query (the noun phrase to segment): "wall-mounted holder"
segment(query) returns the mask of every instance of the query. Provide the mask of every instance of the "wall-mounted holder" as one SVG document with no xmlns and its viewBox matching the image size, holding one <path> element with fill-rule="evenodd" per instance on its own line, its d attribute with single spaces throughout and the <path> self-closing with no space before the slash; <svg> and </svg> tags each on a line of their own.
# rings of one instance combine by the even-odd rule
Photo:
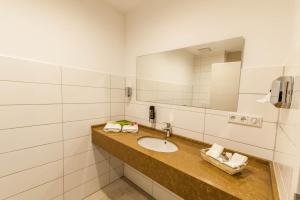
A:
<svg viewBox="0 0 300 200">
<path fill-rule="evenodd" d="M 129 99 L 132 95 L 132 88 L 130 87 L 125 87 L 125 93 L 126 97 L 129 97 Z"/>
<path fill-rule="evenodd" d="M 280 108 L 289 108 L 291 107 L 293 91 L 294 82 L 294 78 L 291 76 L 281 76 L 272 82 L 272 87 L 271 92 L 270 103 L 272 103 L 275 107 Z"/>
</svg>

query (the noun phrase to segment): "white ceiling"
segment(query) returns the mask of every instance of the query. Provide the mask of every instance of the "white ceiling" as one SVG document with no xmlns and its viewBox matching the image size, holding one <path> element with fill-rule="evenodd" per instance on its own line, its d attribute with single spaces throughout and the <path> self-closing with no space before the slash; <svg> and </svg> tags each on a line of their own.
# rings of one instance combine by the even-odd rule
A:
<svg viewBox="0 0 300 200">
<path fill-rule="evenodd" d="M 119 10 L 124 13 L 128 12 L 136 7 L 140 4 L 147 1 L 148 0 L 105 0 L 107 1 L 113 6 Z"/>
</svg>

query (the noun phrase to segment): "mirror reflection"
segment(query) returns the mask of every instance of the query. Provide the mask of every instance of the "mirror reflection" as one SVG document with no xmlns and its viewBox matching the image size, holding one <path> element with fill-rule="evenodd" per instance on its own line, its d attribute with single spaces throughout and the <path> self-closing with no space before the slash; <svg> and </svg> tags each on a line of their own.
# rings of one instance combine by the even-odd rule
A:
<svg viewBox="0 0 300 200">
<path fill-rule="evenodd" d="M 244 44 L 244 39 L 240 37 L 216 42 L 168 51 L 141 56 L 137 58 L 137 100 L 151 102 L 185 106 L 202 107 L 220 110 L 233 111 L 237 110 L 240 76 Z"/>
</svg>

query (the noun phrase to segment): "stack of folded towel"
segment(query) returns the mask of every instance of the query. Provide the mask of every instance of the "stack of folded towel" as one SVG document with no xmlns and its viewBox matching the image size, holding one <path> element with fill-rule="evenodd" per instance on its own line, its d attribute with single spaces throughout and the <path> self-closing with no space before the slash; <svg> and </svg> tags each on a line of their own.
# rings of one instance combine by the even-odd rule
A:
<svg viewBox="0 0 300 200">
<path fill-rule="evenodd" d="M 218 159 L 221 155 L 224 149 L 224 147 L 215 143 L 216 144 L 213 144 L 211 148 L 206 152 L 207 155 L 218 160 Z"/>
<path fill-rule="evenodd" d="M 123 127 L 119 124 L 118 124 L 111 122 L 107 122 L 107 123 L 104 128 L 104 131 L 107 132 L 120 132 L 122 128 Z"/>
<path fill-rule="evenodd" d="M 138 124 L 136 123 L 127 122 L 121 121 L 116 122 L 110 121 L 112 122 L 107 122 L 107 123 L 104 128 L 104 131 L 107 132 L 121 132 L 134 133 L 138 132 Z"/>
<path fill-rule="evenodd" d="M 131 125 L 124 125 L 122 128 L 122 132 L 133 133 L 139 132 L 138 131 L 138 124 L 135 124 Z"/>
<path fill-rule="evenodd" d="M 245 156 L 237 153 L 234 153 L 230 160 L 223 163 L 225 164 L 232 168 L 237 168 L 243 165 L 247 162 L 248 158 L 248 157 Z"/>
<path fill-rule="evenodd" d="M 248 157 L 240 154 L 238 153 L 234 153 L 233 155 L 230 153 L 226 152 L 225 154 L 226 159 L 225 160 L 223 155 L 222 157 L 223 150 L 224 152 L 224 147 L 215 143 L 212 146 L 205 154 L 221 162 L 232 168 L 236 168 L 240 167 L 246 163 L 248 159 Z"/>
</svg>

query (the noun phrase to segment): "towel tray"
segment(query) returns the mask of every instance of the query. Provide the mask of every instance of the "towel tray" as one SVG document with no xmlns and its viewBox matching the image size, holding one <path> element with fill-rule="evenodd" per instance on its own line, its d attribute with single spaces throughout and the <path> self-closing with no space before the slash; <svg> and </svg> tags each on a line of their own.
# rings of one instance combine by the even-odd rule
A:
<svg viewBox="0 0 300 200">
<path fill-rule="evenodd" d="M 208 148 L 206 149 L 204 149 L 200 150 L 201 156 L 203 159 L 216 167 L 222 170 L 231 175 L 233 175 L 238 173 L 242 171 L 246 166 L 248 162 L 247 162 L 243 165 L 238 168 L 232 168 L 211 157 L 207 155 L 206 156 L 206 152 L 210 149 Z"/>
</svg>

